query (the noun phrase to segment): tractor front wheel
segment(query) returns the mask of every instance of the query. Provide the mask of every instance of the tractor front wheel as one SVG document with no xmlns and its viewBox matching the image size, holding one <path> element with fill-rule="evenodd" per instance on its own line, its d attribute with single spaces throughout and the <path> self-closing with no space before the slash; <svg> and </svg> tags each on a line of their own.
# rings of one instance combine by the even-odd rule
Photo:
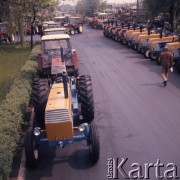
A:
<svg viewBox="0 0 180 180">
<path fill-rule="evenodd" d="M 25 151 L 26 161 L 27 165 L 31 168 L 36 168 L 38 166 L 40 158 L 39 157 L 39 146 L 37 143 L 36 145 L 35 136 L 32 131 L 28 131 L 26 134 L 24 146 L 25 146 Z"/>
<path fill-rule="evenodd" d="M 83 117 L 84 122 L 88 122 L 88 123 L 94 119 L 94 104 L 93 93 L 92 84 L 90 76 L 86 75 L 82 76 L 80 76 L 78 82 L 78 87 L 79 95 L 81 106 L 81 113 Z"/>
<path fill-rule="evenodd" d="M 71 35 L 74 35 L 75 33 L 74 29 L 71 29 L 70 32 Z"/>
<path fill-rule="evenodd" d="M 146 59 L 147 58 L 148 59 L 149 58 L 150 50 L 146 50 L 144 55 Z"/>
<path fill-rule="evenodd" d="M 150 58 L 152 61 L 156 61 L 157 60 L 157 56 L 155 55 L 153 54 L 155 53 L 150 53 Z"/>
<path fill-rule="evenodd" d="M 99 136 L 96 126 L 92 125 L 90 125 L 89 135 L 89 139 L 88 143 L 89 147 L 89 151 L 92 162 L 95 163 L 99 160 L 100 148 Z"/>
</svg>

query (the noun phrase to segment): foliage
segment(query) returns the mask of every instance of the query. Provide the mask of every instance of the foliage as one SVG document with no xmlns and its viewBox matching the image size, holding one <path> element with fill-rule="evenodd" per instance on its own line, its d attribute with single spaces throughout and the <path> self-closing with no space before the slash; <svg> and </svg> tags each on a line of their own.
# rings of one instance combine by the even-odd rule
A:
<svg viewBox="0 0 180 180">
<path fill-rule="evenodd" d="M 175 20 L 178 16 L 180 12 L 180 1 L 178 0 L 157 0 L 159 1 L 155 0 L 144 0 L 144 5 L 146 12 L 148 16 L 148 17 L 153 18 L 158 15 L 161 14 L 169 14 L 169 20 L 171 24 L 172 28 L 174 28 L 175 24 Z"/>
<path fill-rule="evenodd" d="M 11 170 L 11 166 L 17 145 L 17 141 L 18 141 L 21 130 L 21 124 L 23 123 L 24 119 L 25 110 L 28 104 L 30 99 L 31 89 L 31 84 L 34 76 L 36 72 L 36 67 L 37 63 L 35 61 L 29 60 L 28 60 L 21 70 L 17 77 L 15 79 L 11 87 L 9 92 L 6 96 L 6 99 L 1 103 L 0 108 L 0 145 L 1 143 L 0 150 L 0 179 L 2 179 L 6 180 L 8 177 Z"/>
<path fill-rule="evenodd" d="M 18 31 L 20 36 L 21 44 L 23 45 L 24 40 L 24 36 L 25 26 L 28 21 L 29 25 L 33 24 L 35 20 L 44 21 L 44 20 L 52 17 L 53 15 L 54 7 L 60 2 L 57 0 L 20 0 L 16 1 L 10 0 L 0 0 L 0 17 L 1 17 L 0 21 L 7 21 L 9 25 L 9 33 L 11 34 L 15 34 L 15 31 L 19 30 Z"/>
<path fill-rule="evenodd" d="M 83 1 L 78 1 L 77 6 L 76 4 L 76 9 L 77 13 L 89 16 L 93 16 L 93 13 L 98 12 L 103 12 L 101 11 L 105 10 L 106 6 L 106 2 L 101 0 L 83 0 L 85 1 L 81 0 Z"/>
</svg>

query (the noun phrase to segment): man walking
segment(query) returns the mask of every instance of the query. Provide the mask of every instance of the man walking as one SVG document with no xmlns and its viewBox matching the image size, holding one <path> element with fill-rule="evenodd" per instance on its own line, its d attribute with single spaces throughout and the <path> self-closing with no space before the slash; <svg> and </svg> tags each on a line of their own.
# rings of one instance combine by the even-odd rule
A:
<svg viewBox="0 0 180 180">
<path fill-rule="evenodd" d="M 165 47 L 164 50 L 163 54 L 162 52 L 160 56 L 160 61 L 162 68 L 162 77 L 164 86 L 168 85 L 167 84 L 168 77 L 168 73 L 169 69 L 173 66 L 173 60 L 171 52 L 170 53 L 167 47 Z"/>
</svg>

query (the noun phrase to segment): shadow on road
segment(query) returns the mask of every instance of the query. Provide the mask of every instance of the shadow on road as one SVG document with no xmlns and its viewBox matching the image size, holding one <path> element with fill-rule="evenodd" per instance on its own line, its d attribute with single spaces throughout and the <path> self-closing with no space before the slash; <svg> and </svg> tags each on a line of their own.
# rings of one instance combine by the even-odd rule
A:
<svg viewBox="0 0 180 180">
<path fill-rule="evenodd" d="M 39 166 L 35 169 L 31 169 L 27 167 L 26 180 L 39 180 L 45 177 L 53 177 L 53 169 L 57 167 L 56 165 L 58 165 L 62 168 L 66 167 L 64 166 L 69 166 L 74 169 L 78 170 L 82 170 L 87 169 L 93 167 L 93 164 L 90 159 L 89 150 L 88 148 L 86 149 L 75 150 L 70 156 L 61 154 L 56 155 L 57 151 L 57 148 L 45 146 L 45 144 L 41 149 L 41 160 Z M 36 177 L 35 179 L 33 178 Z"/>
</svg>

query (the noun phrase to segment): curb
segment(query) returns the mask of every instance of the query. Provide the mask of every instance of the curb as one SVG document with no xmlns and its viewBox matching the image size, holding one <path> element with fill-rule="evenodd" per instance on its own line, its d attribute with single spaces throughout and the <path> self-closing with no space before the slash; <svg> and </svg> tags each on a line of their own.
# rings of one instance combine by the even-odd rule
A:
<svg viewBox="0 0 180 180">
<path fill-rule="evenodd" d="M 26 166 L 25 168 L 26 165 L 25 152 L 24 148 L 23 148 L 21 160 L 20 166 L 17 178 L 17 180 L 25 180 L 26 176 Z M 34 108 L 32 108 L 31 111 L 30 122 L 30 126 L 28 130 L 29 131 L 31 129 L 33 120 L 34 118 Z"/>
</svg>

